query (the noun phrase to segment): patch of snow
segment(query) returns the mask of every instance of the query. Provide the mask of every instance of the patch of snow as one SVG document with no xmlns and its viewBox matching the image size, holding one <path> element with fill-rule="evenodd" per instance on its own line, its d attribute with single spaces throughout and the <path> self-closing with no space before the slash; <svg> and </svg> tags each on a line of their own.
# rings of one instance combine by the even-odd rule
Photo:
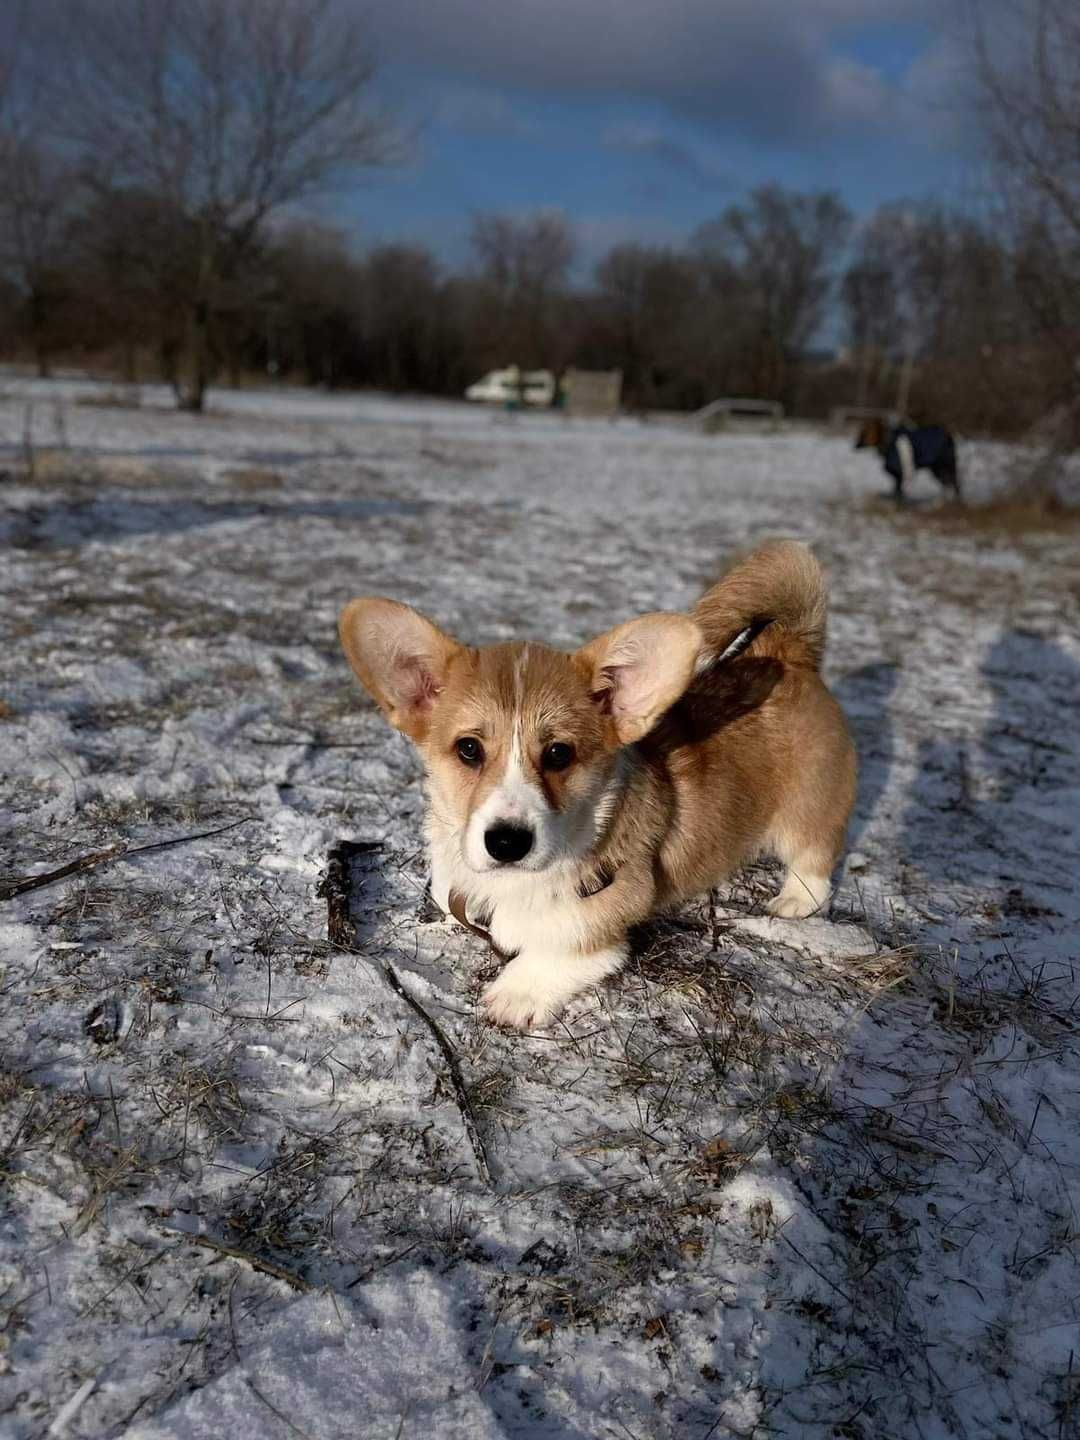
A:
<svg viewBox="0 0 1080 1440">
<path fill-rule="evenodd" d="M 932 523 L 933 482 L 913 488 L 926 504 L 900 516 L 872 502 L 884 478 L 844 442 L 812 432 L 709 438 L 666 424 L 496 416 L 460 405 L 298 392 L 216 393 L 206 417 L 176 415 L 165 392 L 144 386 L 138 410 L 78 404 L 100 386 L 3 380 L 0 464 L 18 464 L 28 407 L 41 462 L 34 477 L 1 482 L 0 813 L 4 876 L 39 875 L 123 840 L 128 853 L 2 904 L 0 926 L 0 1407 L 5 1437 L 261 1435 L 644 1435 L 1067 1436 L 1080 1413 L 1077 1278 L 1076 980 L 1080 858 L 1080 594 L 1070 534 L 994 538 Z M 687 606 L 733 550 L 775 533 L 806 538 L 832 573 L 829 674 L 861 752 L 860 796 L 831 914 L 797 923 L 763 915 L 777 875 L 760 867 L 642 934 L 627 972 L 547 1031 L 519 1038 L 485 1028 L 475 1002 L 494 962 L 475 938 L 427 912 L 416 757 L 359 695 L 336 644 L 335 616 L 352 593 L 386 592 L 416 604 L 469 641 L 531 636 L 572 647 L 636 612 Z M 318 882 L 330 847 L 343 837 L 379 844 L 356 862 L 358 954 L 330 950 Z M 493 1178 L 485 1185 L 444 1055 L 424 1021 L 389 983 L 387 966 L 453 1046 Z M 992 489 L 1009 457 L 1004 447 L 966 445 L 973 490 Z"/>
</svg>

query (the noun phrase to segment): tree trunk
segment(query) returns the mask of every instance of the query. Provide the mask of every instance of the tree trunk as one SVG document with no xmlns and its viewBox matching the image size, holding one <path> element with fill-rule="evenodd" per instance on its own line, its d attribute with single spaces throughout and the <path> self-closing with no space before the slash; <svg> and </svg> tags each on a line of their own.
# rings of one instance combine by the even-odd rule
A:
<svg viewBox="0 0 1080 1440">
<path fill-rule="evenodd" d="M 209 304 L 205 299 L 199 299 L 193 304 L 189 318 L 188 331 L 189 335 L 188 356 L 189 373 L 182 384 L 178 408 L 188 412 L 199 414 L 204 412 L 206 391 L 210 382 L 210 343 Z"/>
<path fill-rule="evenodd" d="M 902 364 L 897 396 L 896 408 L 902 423 L 907 418 L 914 364 L 914 355 L 913 348 L 910 344 L 906 349 Z"/>
<path fill-rule="evenodd" d="M 859 346 L 857 350 L 857 365 L 856 406 L 862 408 L 866 407 L 869 382 L 869 373 L 871 360 L 870 347 L 864 344 Z"/>
<path fill-rule="evenodd" d="M 179 403 L 180 408 L 191 413 L 201 414 L 204 410 L 206 394 L 212 375 L 211 328 L 211 298 L 213 294 L 216 269 L 213 236 L 209 225 L 204 221 L 202 232 L 197 274 L 187 324 L 189 374 L 185 381 Z"/>
<path fill-rule="evenodd" d="M 52 374 L 50 351 L 46 336 L 46 303 L 44 295 L 39 290 L 32 290 L 29 299 L 30 319 L 34 353 L 39 379 L 50 379 Z"/>
<path fill-rule="evenodd" d="M 181 403 L 182 391 L 179 376 L 180 344 L 174 336 L 167 333 L 162 335 L 159 344 L 159 366 L 161 378 L 173 391 L 178 407 Z"/>
</svg>

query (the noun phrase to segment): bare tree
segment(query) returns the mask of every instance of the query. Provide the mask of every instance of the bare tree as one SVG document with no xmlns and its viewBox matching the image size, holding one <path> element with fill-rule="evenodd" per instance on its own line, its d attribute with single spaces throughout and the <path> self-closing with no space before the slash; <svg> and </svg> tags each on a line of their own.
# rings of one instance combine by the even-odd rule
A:
<svg viewBox="0 0 1080 1440">
<path fill-rule="evenodd" d="M 897 389 L 886 401 L 901 414 L 907 414 L 916 358 L 931 349 L 948 280 L 948 220 L 942 215 L 916 203 L 900 200 L 881 206 L 860 230 L 854 263 L 844 278 L 841 294 L 852 329 L 852 338 L 859 353 L 859 391 L 865 393 L 874 359 L 878 359 L 882 381 L 892 360 L 898 362 Z"/>
<path fill-rule="evenodd" d="M 35 26 L 29 0 L 19 0 L 0 16 L 0 271 L 14 287 L 24 308 L 40 374 L 48 375 L 50 332 L 63 287 L 61 277 L 73 212 L 75 186 L 71 170 L 49 147 L 46 138 L 48 106 L 41 80 L 40 27 Z"/>
<path fill-rule="evenodd" d="M 615 363 L 623 372 L 624 392 L 630 404 L 645 408 L 679 401 L 700 382 L 698 362 L 705 358 L 695 349 L 702 286 L 697 269 L 689 257 L 670 249 L 623 243 L 612 248 L 596 267 L 601 313 L 610 328 L 608 363 Z"/>
<path fill-rule="evenodd" d="M 834 268 L 850 229 L 851 216 L 838 197 L 830 193 L 801 194 L 770 184 L 756 189 L 744 204 L 729 207 L 721 216 L 701 227 L 694 240 L 700 255 L 732 270 L 739 276 L 740 306 L 750 324 L 752 349 L 748 369 L 760 394 L 777 397 L 783 391 L 789 359 L 807 344 L 822 319 L 832 285 Z"/>
<path fill-rule="evenodd" d="M 857 379 L 855 403 L 861 407 L 867 404 L 875 372 L 881 372 L 888 363 L 898 335 L 897 307 L 889 270 L 864 249 L 846 271 L 841 284 L 841 301 L 845 317 L 848 337 L 853 352 Z"/>
<path fill-rule="evenodd" d="M 856 365 L 858 404 L 874 403 L 904 413 L 931 404 L 929 417 L 949 422 L 986 424 L 995 411 L 1009 408 L 1000 388 L 1028 329 L 1016 305 L 1012 257 L 997 228 L 975 214 L 946 209 L 934 203 L 903 201 L 883 205 L 860 227 L 851 262 L 841 285 L 841 298 Z"/>
<path fill-rule="evenodd" d="M 564 282 L 574 254 L 574 242 L 567 220 L 560 211 L 543 210 L 521 218 L 500 214 L 479 214 L 474 217 L 471 240 L 485 277 L 501 289 L 515 296 L 545 295 Z"/>
<path fill-rule="evenodd" d="M 501 364 L 510 359 L 525 366 L 547 365 L 558 371 L 565 363 L 561 342 L 566 329 L 565 292 L 575 247 L 572 231 L 562 212 L 545 210 L 523 217 L 500 214 L 477 214 L 473 220 L 471 239 L 486 291 L 484 327 L 488 332 L 493 356 L 498 351 Z"/>
<path fill-rule="evenodd" d="M 1018 291 L 1045 344 L 1057 350 L 1056 383 L 1049 399 L 1057 408 L 1057 420 L 1045 430 L 1052 438 L 1035 480 L 1041 484 L 1056 470 L 1056 457 L 1080 444 L 1080 12 L 1074 0 L 997 0 L 988 17 L 983 8 L 971 3 L 975 103 L 995 171 L 1003 227 L 1009 231 L 1015 255 Z"/>
<path fill-rule="evenodd" d="M 1074 245 L 1080 246 L 1080 9 L 1070 0 L 998 0 L 990 9 L 992 24 L 988 26 L 986 7 L 972 6 L 975 59 L 976 103 L 998 172 L 1026 207 L 1036 206 L 1046 224 L 1069 235 Z"/>
<path fill-rule="evenodd" d="M 65 265 L 70 253 L 75 213 L 76 177 L 55 152 L 11 132 L 0 136 L 0 267 L 14 283 L 24 302 L 39 375 L 49 376 L 51 341 L 58 312 L 62 305 L 66 286 Z"/>
<path fill-rule="evenodd" d="M 389 245 L 376 248 L 366 259 L 362 287 L 361 322 L 365 347 L 375 365 L 380 383 L 394 390 L 410 389 L 427 370 L 438 348 L 439 306 L 439 269 L 432 255 L 421 246 Z"/>
<path fill-rule="evenodd" d="M 152 197 L 178 219 L 175 278 L 180 278 L 186 332 L 179 398 L 185 409 L 200 410 L 216 364 L 214 320 L 235 290 L 269 216 L 342 185 L 359 171 L 389 162 L 396 150 L 392 132 L 370 104 L 371 56 L 362 32 L 332 0 L 110 0 L 63 0 L 66 26 L 79 42 L 69 46 L 60 114 L 87 183 L 101 194 L 138 192 Z"/>
</svg>

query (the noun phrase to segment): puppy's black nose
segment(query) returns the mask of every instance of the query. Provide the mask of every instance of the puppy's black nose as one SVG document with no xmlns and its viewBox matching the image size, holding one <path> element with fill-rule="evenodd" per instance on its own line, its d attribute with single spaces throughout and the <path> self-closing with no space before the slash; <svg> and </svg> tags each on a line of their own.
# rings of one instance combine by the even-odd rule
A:
<svg viewBox="0 0 1080 1440">
<path fill-rule="evenodd" d="M 486 830 L 484 834 L 485 847 L 492 858 L 501 863 L 514 863 L 523 859 L 532 848 L 534 836 L 531 830 L 521 826 L 506 824 L 498 824 Z"/>
</svg>

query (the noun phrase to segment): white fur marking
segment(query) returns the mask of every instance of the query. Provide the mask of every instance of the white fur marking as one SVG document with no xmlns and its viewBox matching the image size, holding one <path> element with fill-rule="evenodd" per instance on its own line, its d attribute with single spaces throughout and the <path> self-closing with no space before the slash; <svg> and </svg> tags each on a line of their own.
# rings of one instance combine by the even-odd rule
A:
<svg viewBox="0 0 1080 1440">
<path fill-rule="evenodd" d="M 543 1026 L 551 1021 L 573 997 L 621 969 L 626 959 L 627 947 L 623 945 L 584 955 L 561 954 L 539 949 L 523 953 L 508 963 L 496 980 L 485 989 L 481 999 L 487 1018 L 493 1023 L 523 1030 Z"/>
<path fill-rule="evenodd" d="M 801 873 L 790 867 L 780 892 L 767 905 L 768 913 L 781 918 L 804 918 L 823 912 L 828 902 L 830 894 L 830 877 L 809 873 Z"/>
<path fill-rule="evenodd" d="M 752 627 L 748 626 L 741 630 L 725 649 L 717 658 L 717 663 L 721 662 L 737 651 Z"/>
<path fill-rule="evenodd" d="M 466 832 L 464 848 L 467 861 L 477 870 L 489 870 L 496 864 L 487 853 L 484 843 L 484 832 L 496 824 L 509 824 L 531 829 L 535 836 L 533 852 L 525 859 L 528 864 L 544 848 L 542 830 L 548 811 L 546 802 L 537 785 L 526 775 L 519 732 L 515 726 L 503 776 L 471 818 Z"/>
<path fill-rule="evenodd" d="M 896 446 L 901 465 L 903 484 L 910 484 L 914 478 L 916 470 L 914 459 L 914 451 L 912 443 L 909 437 L 904 434 L 896 438 Z"/>
<path fill-rule="evenodd" d="M 519 722 L 519 716 L 524 704 L 525 688 L 525 671 L 527 667 L 529 655 L 529 647 L 526 643 L 517 657 L 514 666 L 514 693 L 515 715 L 515 729 Z"/>
</svg>

